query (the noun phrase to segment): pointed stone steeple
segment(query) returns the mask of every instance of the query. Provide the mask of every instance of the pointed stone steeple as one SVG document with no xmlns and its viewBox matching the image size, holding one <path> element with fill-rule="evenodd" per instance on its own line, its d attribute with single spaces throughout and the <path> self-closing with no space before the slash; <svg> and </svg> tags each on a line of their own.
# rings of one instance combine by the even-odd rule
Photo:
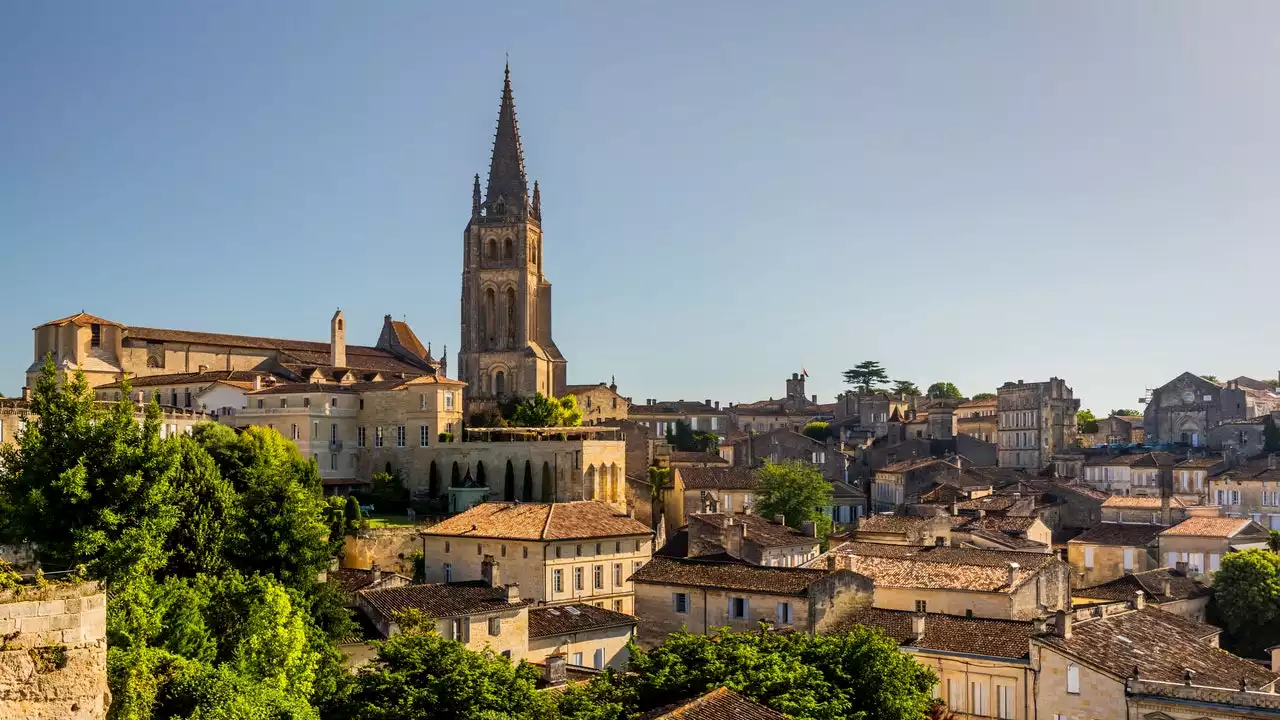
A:
<svg viewBox="0 0 1280 720">
<path fill-rule="evenodd" d="M 482 200 L 479 176 L 477 173 L 474 177 L 473 190 L 472 219 L 478 219 L 481 215 L 481 210 Z"/>
<path fill-rule="evenodd" d="M 532 217 L 535 219 L 540 221 L 541 217 L 541 206 L 540 189 L 537 181 L 534 182 L 532 201 Z"/>
<path fill-rule="evenodd" d="M 504 84 L 484 204 L 487 216 L 492 217 L 516 215 L 521 217 L 527 210 L 529 200 L 528 187 L 518 129 L 508 64 L 504 73 Z"/>
</svg>

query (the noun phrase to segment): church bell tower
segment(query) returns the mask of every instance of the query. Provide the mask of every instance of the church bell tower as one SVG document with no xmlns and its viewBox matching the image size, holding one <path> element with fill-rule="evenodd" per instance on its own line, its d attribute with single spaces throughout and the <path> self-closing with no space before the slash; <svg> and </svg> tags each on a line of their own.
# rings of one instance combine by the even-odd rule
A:
<svg viewBox="0 0 1280 720">
<path fill-rule="evenodd" d="M 540 190 L 536 181 L 530 193 L 526 175 L 508 66 L 505 75 L 487 185 L 482 197 L 479 174 L 473 181 L 471 216 L 464 233 L 461 299 L 461 349 L 459 353 L 459 378 L 467 383 L 468 413 L 482 410 L 506 399 L 540 394 L 560 396 L 564 393 L 567 362 L 551 338 L 551 285 L 542 273 L 543 248 Z"/>
</svg>

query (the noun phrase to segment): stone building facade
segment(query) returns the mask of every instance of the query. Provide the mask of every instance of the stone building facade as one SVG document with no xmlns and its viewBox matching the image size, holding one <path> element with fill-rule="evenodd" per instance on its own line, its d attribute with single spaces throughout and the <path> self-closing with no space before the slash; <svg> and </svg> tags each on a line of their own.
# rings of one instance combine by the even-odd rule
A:
<svg viewBox="0 0 1280 720">
<path fill-rule="evenodd" d="M 461 287 L 461 347 L 458 376 L 470 386 L 468 413 L 477 412 L 509 396 L 562 395 L 566 386 L 567 362 L 552 339 L 552 289 L 543 272 L 543 239 L 541 227 L 540 190 L 536 182 L 530 195 L 526 174 L 508 67 L 505 77 L 486 190 L 482 200 L 479 174 L 475 176 L 470 219 L 463 234 L 463 263 Z"/>
<path fill-rule="evenodd" d="M 605 423 L 616 420 L 627 420 L 630 406 L 629 399 L 618 394 L 616 382 L 611 382 L 607 384 L 602 382 L 594 385 L 567 385 L 564 390 L 566 394 L 574 396 L 583 416 L 582 423 L 591 425 Z"/>
<path fill-rule="evenodd" d="M 629 419 L 644 425 L 657 437 L 663 437 L 668 433 L 674 433 L 677 421 L 687 423 L 696 432 L 713 433 L 723 438 L 728 437 L 731 427 L 729 414 L 721 409 L 718 401 L 714 402 L 708 399 L 702 402 L 680 400 L 672 401 L 664 401 L 656 399 L 647 399 L 643 405 L 634 404 L 629 407 L 628 414 Z"/>
<path fill-rule="evenodd" d="M 1224 383 L 1212 382 L 1190 372 L 1185 372 L 1153 391 L 1144 412 L 1144 430 L 1148 444 L 1177 444 L 1202 447 L 1210 444 L 1211 431 L 1226 422 L 1245 419 L 1260 418 L 1280 409 L 1280 397 L 1268 389 L 1258 389 L 1260 384 L 1247 378 L 1240 378 Z"/>
<path fill-rule="evenodd" d="M 16 444 L 20 433 L 34 418 L 30 413 L 30 401 L 22 398 L 0 398 L 0 445 Z M 160 427 L 161 438 L 179 434 L 190 434 L 193 426 L 211 419 L 202 412 L 177 408 L 166 407 L 161 410 Z M 140 403 L 134 410 L 135 419 L 140 423 L 144 420 L 146 407 Z M 106 407 L 106 402 L 100 402 L 98 407 Z"/>
<path fill-rule="evenodd" d="M 1077 438 L 1077 412 L 1081 403 L 1062 379 L 1051 377 L 1049 381 L 1028 383 L 1022 381 L 1006 383 L 997 390 L 999 466 L 1039 471 L 1045 468 L 1054 454 L 1075 445 Z"/>
</svg>

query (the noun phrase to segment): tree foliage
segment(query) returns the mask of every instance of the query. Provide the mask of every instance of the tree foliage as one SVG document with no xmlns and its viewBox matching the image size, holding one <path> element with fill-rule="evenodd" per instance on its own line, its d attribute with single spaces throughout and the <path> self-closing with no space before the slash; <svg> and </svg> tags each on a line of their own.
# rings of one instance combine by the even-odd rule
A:
<svg viewBox="0 0 1280 720">
<path fill-rule="evenodd" d="M 1099 431 L 1098 421 L 1096 417 L 1089 408 L 1077 411 L 1077 419 L 1078 431 L 1081 433 L 1095 433 Z"/>
<path fill-rule="evenodd" d="M 674 430 L 668 431 L 666 438 L 673 450 L 688 452 L 705 452 L 714 454 L 718 453 L 720 439 L 715 433 L 701 432 L 695 432 L 689 424 L 682 420 L 676 420 Z"/>
<path fill-rule="evenodd" d="M 892 389 L 893 395 L 918 396 L 922 394 L 918 386 L 910 380 L 896 380 Z"/>
<path fill-rule="evenodd" d="M 1199 376 L 1203 379 L 1212 383 L 1218 383 L 1219 381 L 1217 376 L 1212 374 L 1203 374 Z"/>
<path fill-rule="evenodd" d="M 832 720 L 856 717 L 871 720 L 923 719 L 933 706 L 930 690 L 937 681 L 933 672 L 898 650 L 898 644 L 876 631 L 858 626 L 846 634 L 810 636 L 804 633 L 735 633 L 722 629 L 708 636 L 681 631 L 671 634 L 662 645 L 647 652 L 634 647 L 626 673 L 609 673 L 581 687 L 568 689 L 561 702 L 561 715 L 566 718 L 619 718 L 644 713 L 671 703 L 687 700 L 722 686 L 798 720 Z"/>
<path fill-rule="evenodd" d="M 988 400 L 997 398 L 997 394 L 989 392 L 982 392 L 974 395 L 971 399 L 975 401 Z"/>
<path fill-rule="evenodd" d="M 1280 452 L 1280 427 L 1277 426 L 1274 416 L 1269 414 L 1265 418 L 1263 427 L 1264 449 L 1267 452 Z"/>
<path fill-rule="evenodd" d="M 825 519 L 823 509 L 831 505 L 832 491 L 831 484 L 825 480 L 817 469 L 807 463 L 788 461 L 789 462 L 767 464 L 759 470 L 760 484 L 756 494 L 756 513 L 764 517 L 771 518 L 780 514 L 785 516 L 787 524 L 792 527 L 799 527 L 802 522 Z"/>
<path fill-rule="evenodd" d="M 1220 568 L 1214 576 L 1213 610 L 1216 617 L 1222 621 L 1228 636 L 1236 645 L 1235 650 L 1244 654 L 1255 654 L 1278 641 L 1277 632 L 1280 619 L 1280 556 L 1258 548 L 1225 554 L 1222 558 Z"/>
<path fill-rule="evenodd" d="M 811 421 L 804 426 L 801 433 L 822 443 L 832 435 L 829 422 L 820 421 Z"/>
<path fill-rule="evenodd" d="M 889 376 L 881 364 L 876 361 L 868 360 L 857 364 L 854 368 L 844 371 L 843 376 L 845 382 L 856 387 L 861 393 L 866 394 L 880 390 L 883 383 L 889 382 Z"/>
<path fill-rule="evenodd" d="M 1122 408 L 1120 409 L 1112 409 L 1109 416 L 1141 416 L 1143 413 L 1134 409 Z"/>
<path fill-rule="evenodd" d="M 961 399 L 963 396 L 955 385 L 950 382 L 940 381 L 930 385 L 926 393 L 929 398 L 938 399 Z"/>
<path fill-rule="evenodd" d="M 509 424 L 518 427 L 575 427 L 581 425 L 583 415 L 581 410 L 577 405 L 576 396 L 566 395 L 560 398 L 549 397 L 539 393 L 531 397 L 522 399 L 516 402 L 505 415 Z"/>
</svg>

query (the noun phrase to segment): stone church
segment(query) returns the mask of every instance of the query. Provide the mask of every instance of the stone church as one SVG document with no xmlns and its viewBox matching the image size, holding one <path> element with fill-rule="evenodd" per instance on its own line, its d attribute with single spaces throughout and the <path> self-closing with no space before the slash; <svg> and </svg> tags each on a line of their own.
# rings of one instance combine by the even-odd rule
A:
<svg viewBox="0 0 1280 720">
<path fill-rule="evenodd" d="M 487 186 L 482 197 L 479 175 L 475 175 L 471 216 L 464 233 L 461 299 L 461 348 L 458 358 L 458 378 L 467 383 L 467 413 L 480 412 L 509 397 L 541 394 L 560 396 L 565 392 L 567 362 L 552 339 L 551 285 L 543 274 L 543 245 L 540 191 L 535 181 L 531 194 L 525 169 L 508 66 L 505 76 Z"/>
</svg>

